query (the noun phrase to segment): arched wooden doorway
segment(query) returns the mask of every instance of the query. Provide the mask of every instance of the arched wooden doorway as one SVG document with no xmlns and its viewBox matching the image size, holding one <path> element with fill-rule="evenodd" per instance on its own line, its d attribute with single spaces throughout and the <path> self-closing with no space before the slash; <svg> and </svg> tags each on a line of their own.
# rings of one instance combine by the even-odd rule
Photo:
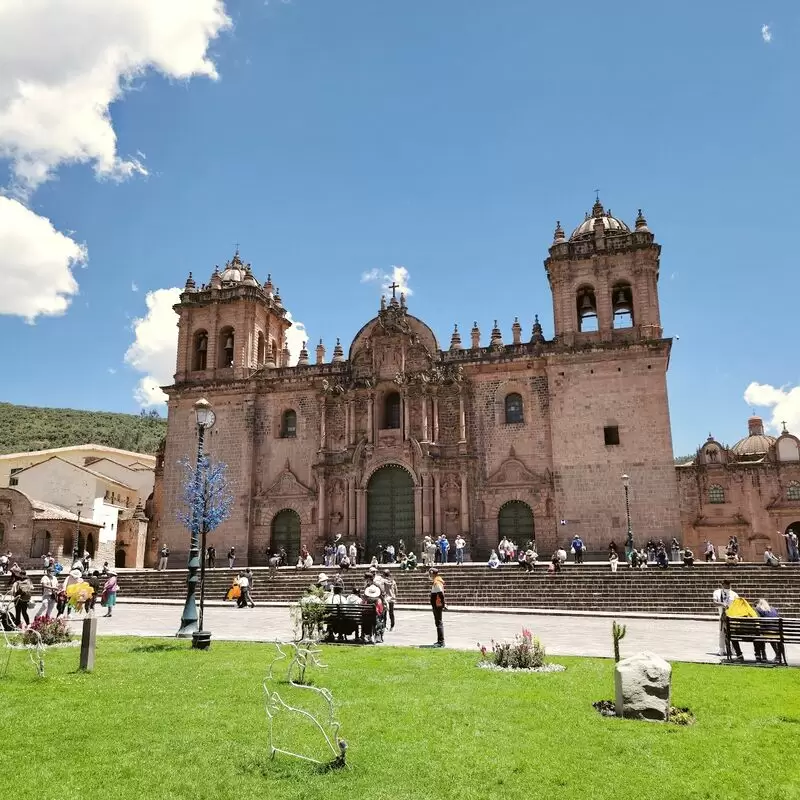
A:
<svg viewBox="0 0 800 800">
<path fill-rule="evenodd" d="M 115 551 L 115 567 L 120 568 L 125 568 L 126 564 L 126 551 L 121 548 Z"/>
<path fill-rule="evenodd" d="M 529 541 L 535 539 L 534 519 L 532 509 L 525 503 L 521 501 L 510 501 L 501 507 L 498 517 L 498 536 L 500 541 L 504 538 L 512 541 L 521 547 L 525 546 Z"/>
<path fill-rule="evenodd" d="M 300 516 L 292 509 L 283 509 L 273 518 L 271 526 L 271 540 L 270 547 L 272 552 L 276 554 L 282 549 L 286 550 L 288 564 L 294 566 L 299 557 L 301 542 L 301 523 Z"/>
<path fill-rule="evenodd" d="M 370 478 L 367 491 L 367 503 L 366 560 L 371 559 L 373 555 L 379 555 L 379 546 L 392 543 L 396 550 L 402 538 L 408 548 L 412 546 L 415 530 L 414 484 L 411 475 L 403 468 L 391 465 L 380 468 Z"/>
</svg>

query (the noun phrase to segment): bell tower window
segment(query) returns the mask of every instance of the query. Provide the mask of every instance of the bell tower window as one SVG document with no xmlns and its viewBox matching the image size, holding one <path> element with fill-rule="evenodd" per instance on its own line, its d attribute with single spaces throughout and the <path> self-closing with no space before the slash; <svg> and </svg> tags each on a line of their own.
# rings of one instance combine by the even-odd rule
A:
<svg viewBox="0 0 800 800">
<path fill-rule="evenodd" d="M 523 403 L 521 395 L 517 393 L 511 393 L 505 397 L 505 420 L 506 424 L 524 423 L 523 408 Z"/>
<path fill-rule="evenodd" d="M 264 334 L 259 331 L 257 338 L 257 344 L 256 363 L 257 367 L 263 366 L 265 359 L 265 341 Z"/>
<path fill-rule="evenodd" d="M 218 368 L 225 368 L 233 366 L 234 360 L 234 329 L 227 327 L 220 330 L 219 341 L 219 347 Z"/>
<path fill-rule="evenodd" d="M 621 328 L 629 328 L 634 326 L 633 294 L 630 284 L 625 283 L 621 283 L 614 286 L 612 292 L 613 327 L 616 329 Z"/>
<path fill-rule="evenodd" d="M 593 287 L 583 287 L 577 292 L 576 301 L 578 328 L 579 332 L 593 332 L 598 330 L 598 326 L 597 305 L 595 293 Z"/>
<path fill-rule="evenodd" d="M 296 412 L 292 409 L 283 411 L 281 423 L 281 438 L 295 438 L 297 434 L 297 417 Z"/>
<path fill-rule="evenodd" d="M 391 392 L 386 397 L 384 403 L 384 428 L 389 429 L 399 429 L 401 426 L 400 422 L 401 418 L 401 399 L 398 392 Z"/>
<path fill-rule="evenodd" d="M 208 334 L 204 329 L 195 333 L 194 339 L 193 358 L 192 369 L 196 371 L 206 370 L 207 366 Z"/>
</svg>

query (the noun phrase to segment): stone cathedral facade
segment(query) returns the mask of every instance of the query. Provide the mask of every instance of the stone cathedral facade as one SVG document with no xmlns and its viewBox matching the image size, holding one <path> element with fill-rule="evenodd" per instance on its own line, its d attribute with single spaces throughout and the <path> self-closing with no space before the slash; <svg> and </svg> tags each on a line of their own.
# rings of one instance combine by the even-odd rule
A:
<svg viewBox="0 0 800 800">
<path fill-rule="evenodd" d="M 474 559 L 483 559 L 504 535 L 522 544 L 535 536 L 542 555 L 579 533 L 592 550 L 605 550 L 610 539 L 624 545 L 627 519 L 621 474 L 630 474 L 630 509 L 638 538 L 680 536 L 680 517 L 666 386 L 671 340 L 663 337 L 658 296 L 660 248 L 640 211 L 632 229 L 597 202 L 568 238 L 559 223 L 544 263 L 552 295 L 554 335 L 547 339 L 537 317 L 526 333 L 516 318 L 507 337 L 495 322 L 487 338 L 476 322 L 469 335 L 456 328 L 445 348 L 394 287 L 345 350 L 338 340 L 329 359 L 321 342 L 312 359 L 304 346 L 298 365 L 289 367 L 285 336 L 290 324 L 279 293 L 270 279 L 261 284 L 238 254 L 200 286 L 190 275 L 178 304 L 178 352 L 174 384 L 168 388 L 168 434 L 156 492 L 157 525 L 151 551 L 166 541 L 176 556 L 188 550 L 187 534 L 178 521 L 181 474 L 175 463 L 197 446 L 192 404 L 204 396 L 214 407 L 217 422 L 206 439 L 211 456 L 227 463 L 236 499 L 231 517 L 213 536 L 219 556 L 235 545 L 240 563 L 265 564 L 268 552 L 284 546 L 292 559 L 304 543 L 318 556 L 325 541 L 341 534 L 347 544 L 360 541 L 369 557 L 382 545 L 401 540 L 417 551 L 424 535 L 464 535 Z"/>
</svg>

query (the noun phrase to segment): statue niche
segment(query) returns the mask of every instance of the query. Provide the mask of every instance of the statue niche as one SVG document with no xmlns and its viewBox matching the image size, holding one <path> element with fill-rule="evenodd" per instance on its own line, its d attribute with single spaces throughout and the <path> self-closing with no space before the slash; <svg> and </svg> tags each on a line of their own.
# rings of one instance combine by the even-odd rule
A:
<svg viewBox="0 0 800 800">
<path fill-rule="evenodd" d="M 460 484 L 455 474 L 446 474 L 445 480 L 441 486 L 441 500 L 444 520 L 443 518 L 444 531 L 448 538 L 452 540 L 460 530 L 460 505 L 461 501 L 460 488 Z"/>
</svg>

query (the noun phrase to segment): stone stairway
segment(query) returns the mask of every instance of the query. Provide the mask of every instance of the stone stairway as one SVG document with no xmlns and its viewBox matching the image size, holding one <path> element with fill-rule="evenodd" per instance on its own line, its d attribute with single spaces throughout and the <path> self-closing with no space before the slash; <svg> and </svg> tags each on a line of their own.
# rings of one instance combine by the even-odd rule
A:
<svg viewBox="0 0 800 800">
<path fill-rule="evenodd" d="M 756 564 L 722 565 L 671 566 L 668 570 L 632 570 L 624 566 L 614 575 L 607 564 L 585 564 L 580 566 L 568 565 L 558 575 L 548 576 L 542 566 L 530 575 L 514 564 L 491 571 L 483 565 L 445 566 L 442 571 L 446 584 L 448 603 L 453 606 L 508 607 L 565 610 L 702 615 L 715 614 L 710 596 L 726 577 L 735 591 L 753 603 L 763 596 L 786 617 L 800 617 L 800 566 L 775 569 Z M 121 597 L 182 599 L 185 595 L 186 570 L 122 571 L 119 576 Z M 267 568 L 254 568 L 254 601 L 295 602 L 323 568 L 301 571 L 292 568 L 282 569 L 272 578 Z M 428 602 L 429 579 L 422 568 L 411 574 L 395 568 L 391 571 L 398 584 L 398 603 L 423 604 Z M 236 573 L 227 569 L 206 571 L 206 599 L 222 599 Z M 358 567 L 342 574 L 346 589 L 362 586 L 364 567 Z M 323 570 L 330 576 L 340 574 L 336 568 Z"/>
<path fill-rule="evenodd" d="M 530 575 L 514 564 L 491 570 L 483 565 L 446 566 L 442 568 L 449 605 L 503 608 L 513 607 L 572 611 L 631 612 L 673 615 L 714 615 L 711 594 L 726 577 L 735 591 L 753 603 L 762 597 L 778 608 L 783 616 L 800 618 L 800 566 L 794 565 L 776 569 L 756 564 L 743 564 L 732 567 L 722 564 L 700 564 L 690 568 L 675 564 L 665 571 L 656 569 L 634 570 L 622 565 L 616 574 L 612 574 L 608 565 L 587 563 L 579 566 L 568 564 L 558 575 L 548 576 L 541 565 Z M 186 589 L 186 568 L 160 572 L 151 570 L 119 570 L 120 599 L 137 598 L 183 599 Z M 295 602 L 323 568 L 317 567 L 307 572 L 285 567 L 272 578 L 267 568 L 253 568 L 255 586 L 253 595 L 255 602 Z M 398 583 L 398 603 L 403 604 L 424 604 L 428 602 L 429 579 L 422 567 L 412 574 L 393 567 L 392 572 Z M 206 599 L 221 600 L 237 573 L 225 568 L 206 571 Z M 342 574 L 346 589 L 362 586 L 365 567 L 360 566 Z M 8 575 L 0 578 L 0 593 L 8 587 Z M 330 576 L 340 574 L 336 568 L 323 570 Z M 38 588 L 39 573 L 30 573 Z"/>
</svg>

